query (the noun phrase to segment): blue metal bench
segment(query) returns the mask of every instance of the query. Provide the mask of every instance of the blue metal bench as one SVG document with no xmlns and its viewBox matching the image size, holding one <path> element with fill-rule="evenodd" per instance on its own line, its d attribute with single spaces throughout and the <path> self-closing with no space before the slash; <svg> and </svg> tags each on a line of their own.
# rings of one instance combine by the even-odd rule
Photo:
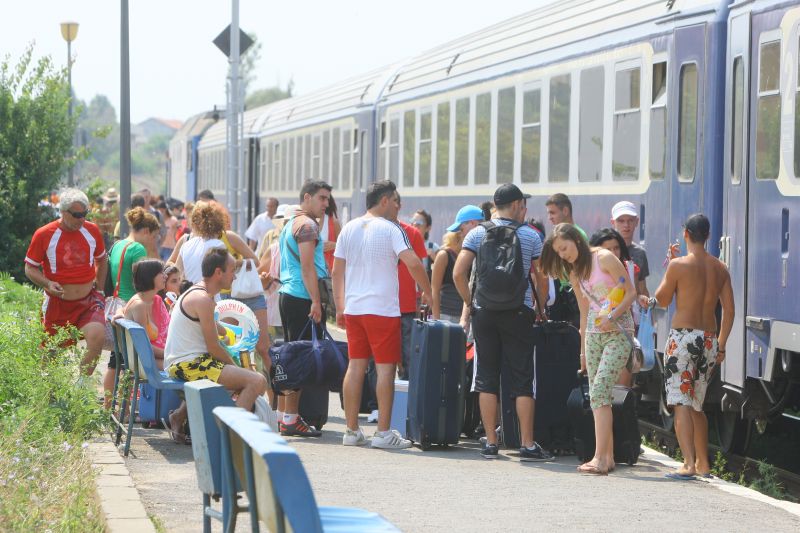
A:
<svg viewBox="0 0 800 533">
<path fill-rule="evenodd" d="M 154 389 L 183 391 L 184 381 L 169 378 L 165 371 L 159 371 L 156 364 L 150 341 L 143 327 L 136 322 L 124 319 L 120 319 L 115 322 L 125 332 L 120 343 L 126 367 L 133 373 L 133 391 L 138 391 L 140 383 L 149 383 Z M 133 393 L 128 414 L 127 429 L 123 429 L 125 424 L 125 399 L 120 413 L 116 436 L 116 446 L 120 443 L 122 432 L 126 433 L 126 439 L 123 456 L 128 457 L 133 430 L 133 425 L 136 417 L 138 401 L 138 395 Z"/>
<path fill-rule="evenodd" d="M 220 433 L 212 414 L 213 409 L 220 406 L 235 406 L 231 393 L 222 386 L 210 380 L 200 380 L 192 382 L 187 382 L 184 387 L 184 392 L 188 410 L 189 423 L 192 433 L 192 448 L 199 488 L 203 496 L 203 533 L 211 533 L 211 518 L 223 521 L 224 508 L 229 503 L 223 500 L 223 512 L 215 510 L 211 505 L 211 498 L 218 502 L 222 495 L 222 475 L 220 465 Z M 230 502 L 233 507 L 230 512 L 245 510 Z M 237 492 L 242 491 L 237 486 Z"/>
<path fill-rule="evenodd" d="M 362 532 L 379 533 L 400 532 L 397 528 L 377 513 L 354 508 L 318 507 L 308 477 L 297 453 L 278 435 L 251 413 L 237 407 L 216 407 L 213 412 L 220 430 L 223 477 L 223 500 L 235 497 L 235 481 L 240 481 L 251 504 L 249 508 L 252 532 L 260 532 L 259 521 L 272 532 L 290 531 L 309 533 L 357 533 Z M 224 520 L 225 531 L 233 531 L 229 521 Z"/>
</svg>

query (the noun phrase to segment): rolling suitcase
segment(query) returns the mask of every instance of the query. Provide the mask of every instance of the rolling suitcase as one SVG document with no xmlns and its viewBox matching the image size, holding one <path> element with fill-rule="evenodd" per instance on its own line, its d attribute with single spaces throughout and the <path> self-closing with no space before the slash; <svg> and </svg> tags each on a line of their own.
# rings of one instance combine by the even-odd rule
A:
<svg viewBox="0 0 800 533">
<path fill-rule="evenodd" d="M 620 386 L 615 386 L 612 395 L 613 433 L 615 462 L 619 463 L 636 464 L 640 451 L 641 441 L 636 412 L 636 399 L 634 394 L 630 389 Z M 591 460 L 594 455 L 595 447 L 595 434 L 593 414 L 590 405 L 588 381 L 584 379 L 570 394 L 568 402 L 568 409 L 574 435 L 575 449 L 576 454 L 582 462 Z"/>
<path fill-rule="evenodd" d="M 140 392 L 138 404 L 138 410 L 139 420 L 144 427 L 149 427 L 151 423 L 155 423 L 161 428 L 161 419 L 168 420 L 170 412 L 180 407 L 182 400 L 175 390 L 162 390 L 156 389 L 148 383 L 142 383 L 140 386 Z"/>
<path fill-rule="evenodd" d="M 465 333 L 459 325 L 443 321 L 430 321 L 417 319 L 414 323 L 411 336 L 412 349 L 409 374 L 407 438 L 420 444 L 423 450 L 429 449 L 431 445 L 449 445 L 458 443 L 464 419 Z"/>
<path fill-rule="evenodd" d="M 572 431 L 567 409 L 567 399 L 578 382 L 576 375 L 579 368 L 580 340 L 580 332 L 568 322 L 548 321 L 534 326 L 536 334 L 535 345 L 535 365 L 536 375 L 535 392 L 534 433 L 535 440 L 546 449 L 569 453 L 573 448 Z M 501 438 L 505 447 L 509 449 L 519 449 L 521 445 L 519 422 L 517 417 L 515 403 L 510 397 L 504 376 L 508 373 L 501 370 L 500 399 L 500 418 Z"/>
</svg>

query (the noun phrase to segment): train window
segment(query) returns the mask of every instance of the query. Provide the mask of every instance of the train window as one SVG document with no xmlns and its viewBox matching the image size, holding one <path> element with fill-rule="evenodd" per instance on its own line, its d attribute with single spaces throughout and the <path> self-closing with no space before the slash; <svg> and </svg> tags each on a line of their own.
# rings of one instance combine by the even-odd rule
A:
<svg viewBox="0 0 800 533">
<path fill-rule="evenodd" d="M 324 131 L 322 135 L 321 171 L 318 179 L 320 179 L 329 182 L 330 178 L 330 131 Z"/>
<path fill-rule="evenodd" d="M 320 174 L 321 162 L 321 141 L 320 134 L 315 134 L 313 137 L 312 160 L 311 171 L 306 177 L 306 179 L 319 179 Z"/>
<path fill-rule="evenodd" d="M 306 134 L 304 140 L 303 168 L 301 183 L 310 178 L 311 172 L 312 148 L 312 138 L 310 134 Z"/>
<path fill-rule="evenodd" d="M 515 114 L 516 92 L 514 87 L 498 90 L 497 119 L 496 162 L 496 182 L 502 183 L 513 181 L 514 167 L 515 125 Z"/>
<path fill-rule="evenodd" d="M 388 139 L 387 132 L 386 121 L 382 119 L 380 126 L 380 143 L 378 159 L 378 170 L 377 175 L 379 180 L 385 178 L 386 155 Z"/>
<path fill-rule="evenodd" d="M 267 175 L 268 164 L 267 157 L 268 151 L 267 146 L 262 145 L 260 149 L 260 166 L 259 170 L 260 174 L 260 179 L 259 192 L 263 193 L 269 190 L 268 173 Z"/>
<path fill-rule="evenodd" d="M 683 182 L 690 182 L 694 181 L 696 167 L 697 145 L 697 129 L 698 87 L 697 66 L 694 62 L 682 65 L 680 73 L 679 132 L 678 179 Z"/>
<path fill-rule="evenodd" d="M 521 182 L 526 183 L 535 183 L 539 182 L 540 161 L 541 115 L 540 111 L 541 101 L 541 90 L 537 88 L 523 91 L 523 113 L 521 137 Z"/>
<path fill-rule="evenodd" d="M 418 166 L 419 184 L 420 187 L 429 187 L 431 179 L 431 147 L 432 143 L 431 139 L 432 119 L 431 109 L 427 109 L 420 112 L 419 154 Z"/>
<path fill-rule="evenodd" d="M 287 179 L 287 171 L 288 169 L 290 156 L 288 154 L 288 143 L 287 139 L 283 139 L 281 142 L 280 175 L 281 183 L 280 190 L 289 190 L 289 185 Z"/>
<path fill-rule="evenodd" d="M 759 59 L 759 87 L 756 130 L 756 178 L 762 180 L 770 180 L 777 179 L 779 169 L 780 147 L 780 116 L 781 112 L 780 93 L 780 40 L 761 43 Z"/>
<path fill-rule="evenodd" d="M 332 132 L 331 166 L 330 183 L 334 190 L 339 189 L 339 172 L 340 168 L 339 164 L 340 160 L 340 131 L 338 128 L 334 128 Z"/>
<path fill-rule="evenodd" d="M 289 139 L 288 158 L 286 162 L 287 170 L 287 190 L 293 190 L 299 188 L 296 184 L 295 177 L 295 171 L 294 167 L 295 157 L 295 141 L 294 137 Z"/>
<path fill-rule="evenodd" d="M 393 181 L 397 182 L 399 175 L 399 150 L 400 134 L 399 117 L 395 116 L 390 118 L 389 137 L 389 167 L 388 178 Z"/>
<path fill-rule="evenodd" d="M 342 130 L 342 141 L 341 145 L 342 149 L 342 155 L 341 153 L 342 161 L 341 184 L 342 189 L 350 189 L 351 185 L 351 175 L 350 171 L 351 165 L 350 139 L 352 135 L 352 131 L 346 128 Z"/>
<path fill-rule="evenodd" d="M 604 104 L 604 86 L 605 70 L 603 66 L 583 70 L 580 75 L 580 106 L 579 135 L 579 161 L 578 176 L 580 182 L 593 182 L 600 181 L 602 175 Z"/>
<path fill-rule="evenodd" d="M 638 179 L 639 171 L 640 138 L 641 130 L 640 93 L 640 67 L 630 69 L 616 71 L 614 125 L 614 141 L 612 165 L 612 171 L 613 179 L 617 181 L 629 181 Z"/>
<path fill-rule="evenodd" d="M 295 155 L 295 176 L 294 180 L 296 184 L 296 188 L 299 189 L 304 181 L 303 178 L 303 172 L 302 168 L 303 158 L 304 139 L 303 136 L 297 136 L 295 144 L 296 148 Z"/>
<path fill-rule="evenodd" d="M 463 98 L 456 101 L 455 134 L 455 185 L 468 185 L 469 133 L 470 107 L 470 98 Z"/>
<path fill-rule="evenodd" d="M 731 158 L 730 162 L 731 166 L 730 171 L 732 183 L 737 184 L 741 182 L 741 177 L 743 173 L 742 163 L 743 159 L 744 129 L 743 124 L 744 102 L 744 71 L 743 58 L 741 56 L 734 58 L 733 71 L 733 87 L 731 116 Z"/>
<path fill-rule="evenodd" d="M 549 182 L 567 182 L 569 178 L 569 143 L 571 84 L 570 74 L 553 77 L 550 81 L 550 94 L 549 103 L 550 107 L 549 126 L 550 133 L 549 140 Z"/>
<path fill-rule="evenodd" d="M 798 55 L 798 64 L 795 65 L 797 75 L 796 82 L 795 102 L 794 117 L 795 122 L 794 127 L 794 158 L 793 162 L 794 176 L 796 179 L 800 179 L 800 52 Z"/>
<path fill-rule="evenodd" d="M 666 155 L 666 141 L 667 69 L 667 62 L 663 61 L 652 64 L 652 100 L 650 116 L 649 155 L 649 172 L 651 180 L 661 180 L 665 178 Z"/>
<path fill-rule="evenodd" d="M 450 136 L 450 102 L 443 102 L 438 105 L 437 112 L 436 171 L 436 186 L 447 186 L 449 183 L 449 158 Z"/>
<path fill-rule="evenodd" d="M 414 183 L 415 140 L 416 111 L 412 110 L 404 112 L 404 120 L 403 171 L 403 185 L 406 187 L 412 187 Z"/>
<path fill-rule="evenodd" d="M 474 169 L 474 182 L 477 184 L 485 184 L 489 183 L 490 166 L 491 134 L 491 93 L 477 94 L 475 108 L 476 118 L 475 131 Z"/>
<path fill-rule="evenodd" d="M 272 151 L 272 169 L 273 169 L 271 174 L 272 178 L 272 190 L 275 191 L 280 189 L 279 181 L 280 171 L 280 142 L 275 142 L 272 146 L 273 150 Z"/>
</svg>

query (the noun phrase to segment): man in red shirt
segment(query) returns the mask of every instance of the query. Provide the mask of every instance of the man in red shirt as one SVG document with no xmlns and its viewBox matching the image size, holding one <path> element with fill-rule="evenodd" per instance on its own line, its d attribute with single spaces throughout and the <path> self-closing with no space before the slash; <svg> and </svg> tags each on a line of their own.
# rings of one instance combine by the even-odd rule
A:
<svg viewBox="0 0 800 533">
<path fill-rule="evenodd" d="M 417 303 L 417 285 L 406 266 L 401 260 L 398 264 L 399 298 L 401 318 L 402 362 L 399 368 L 400 379 L 408 380 L 408 367 L 411 350 L 411 335 L 414 319 L 418 310 Z M 407 235 L 414 253 L 422 260 L 427 257 L 425 242 L 420 232 L 413 226 L 398 219 L 393 220 L 398 223 Z"/>
<path fill-rule="evenodd" d="M 25 258 L 25 274 L 34 284 L 44 289 L 45 297 L 42 309 L 44 328 L 49 335 L 55 334 L 57 328 L 72 325 L 80 330 L 87 344 L 87 351 L 81 362 L 81 371 L 86 375 L 92 375 L 105 339 L 104 296 L 95 287 L 102 287 L 107 273 L 107 257 L 102 234 L 97 225 L 85 220 L 89 204 L 87 196 L 79 189 L 67 189 L 60 196 L 59 207 L 61 218 L 40 228 L 35 232 Z"/>
</svg>

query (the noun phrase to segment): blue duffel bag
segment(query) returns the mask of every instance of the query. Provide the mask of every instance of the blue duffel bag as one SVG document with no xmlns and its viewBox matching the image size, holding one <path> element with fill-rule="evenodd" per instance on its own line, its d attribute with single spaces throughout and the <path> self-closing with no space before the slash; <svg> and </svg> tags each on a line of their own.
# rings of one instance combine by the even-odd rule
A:
<svg viewBox="0 0 800 533">
<path fill-rule="evenodd" d="M 270 373 L 272 386 L 276 393 L 282 394 L 287 391 L 301 389 L 312 386 L 323 386 L 335 391 L 340 390 L 347 367 L 347 344 L 333 339 L 327 330 L 323 330 L 323 338 L 318 338 L 316 325 L 310 319 L 306 327 L 311 327 L 312 340 L 302 340 L 286 342 L 276 342 L 269 350 L 272 366 Z M 300 336 L 305 332 L 305 328 Z"/>
</svg>

